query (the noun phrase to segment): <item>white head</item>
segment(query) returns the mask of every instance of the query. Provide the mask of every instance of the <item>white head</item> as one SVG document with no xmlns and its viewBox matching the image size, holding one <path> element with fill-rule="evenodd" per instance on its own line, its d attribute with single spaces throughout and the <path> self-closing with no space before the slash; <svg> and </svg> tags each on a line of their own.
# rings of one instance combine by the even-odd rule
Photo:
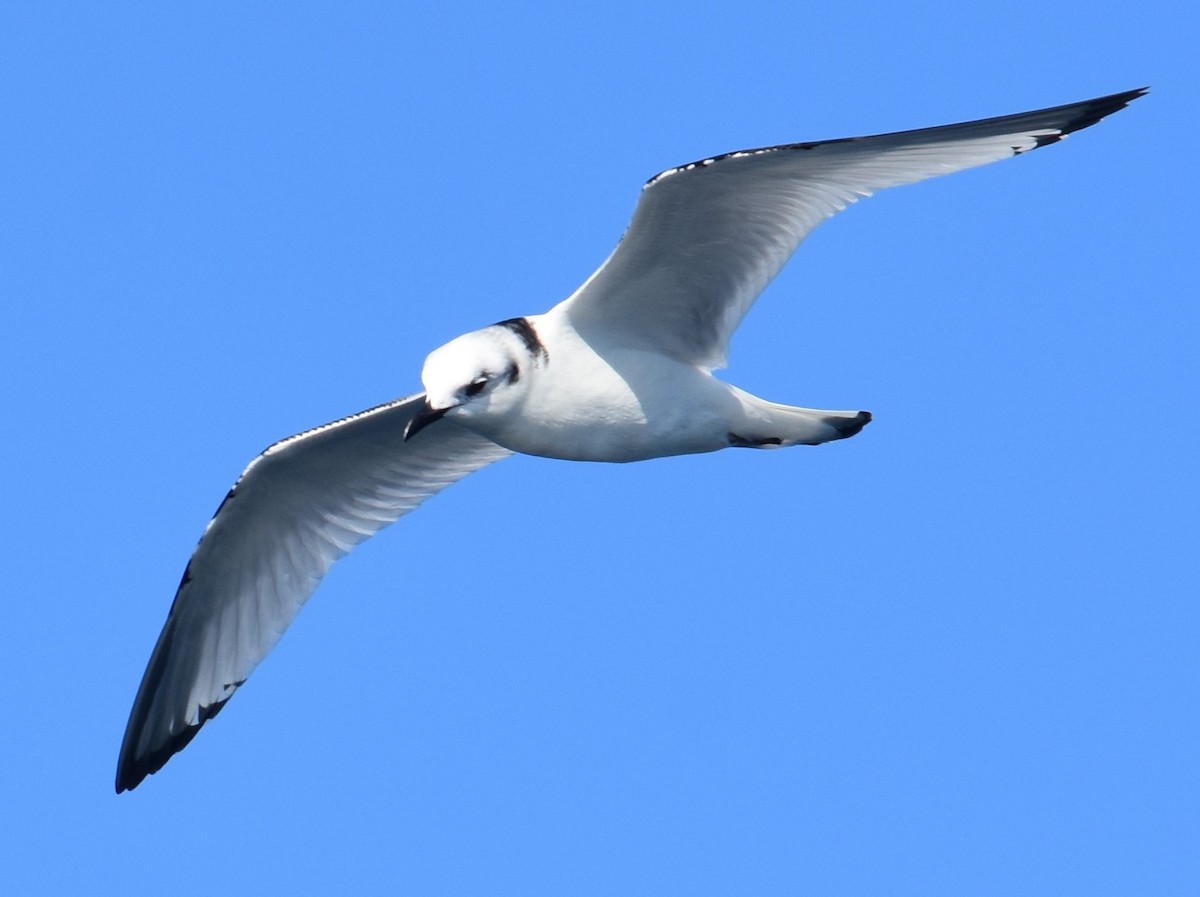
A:
<svg viewBox="0 0 1200 897">
<path fill-rule="evenodd" d="M 411 438 L 427 425 L 446 415 L 467 419 L 486 414 L 502 414 L 519 402 L 522 391 L 522 379 L 547 356 L 529 320 L 519 317 L 459 336 L 435 350 L 427 357 L 421 375 L 426 394 L 425 406 L 409 424 L 405 439 Z"/>
</svg>

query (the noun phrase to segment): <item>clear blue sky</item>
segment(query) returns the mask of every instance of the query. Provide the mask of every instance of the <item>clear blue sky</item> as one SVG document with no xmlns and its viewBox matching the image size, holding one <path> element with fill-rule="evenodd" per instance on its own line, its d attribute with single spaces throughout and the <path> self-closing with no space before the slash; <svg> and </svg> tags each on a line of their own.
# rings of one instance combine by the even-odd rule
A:
<svg viewBox="0 0 1200 897">
<path fill-rule="evenodd" d="M 1200 756 L 1196 224 L 1197 11 L 1184 3 L 918 2 L 912 3 L 515 5 L 6 3 L 0 14 L 0 399 L 4 416 L 4 721 L 0 749 L 0 888 L 9 893 L 648 895 L 1174 895 L 1200 892 Z M 463 482 L 343 561 L 237 698 L 181 755 L 130 795 L 113 795 L 113 769 L 129 706 L 190 551 L 230 483 L 263 445 L 302 429 L 415 390 L 424 354 L 463 330 L 548 307 L 574 289 L 613 248 L 645 178 L 670 165 L 742 147 L 918 127 L 1063 103 L 1149 83 L 1151 96 L 1065 143 L 987 169 L 884 193 L 819 229 L 762 299 L 735 339 L 728 379 L 762 396 L 793 404 L 871 409 L 877 419 L 859 438 L 819 449 L 728 453 L 617 467 L 514 458 Z"/>
</svg>

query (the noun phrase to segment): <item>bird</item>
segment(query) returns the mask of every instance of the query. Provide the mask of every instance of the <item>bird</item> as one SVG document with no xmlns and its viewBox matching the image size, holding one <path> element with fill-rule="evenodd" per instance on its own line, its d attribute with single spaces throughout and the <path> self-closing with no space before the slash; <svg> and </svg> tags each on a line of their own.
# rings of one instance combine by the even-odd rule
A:
<svg viewBox="0 0 1200 897">
<path fill-rule="evenodd" d="M 578 461 L 627 462 L 740 447 L 762 449 L 821 444 L 855 436 L 872 420 L 868 411 L 819 410 L 768 402 L 712 376 L 725 363 L 729 339 L 755 300 L 815 226 L 874 191 L 971 168 L 1047 146 L 1110 115 L 1149 91 L 1143 88 L 1031 112 L 874 136 L 795 143 L 724 153 L 662 171 L 644 184 L 626 231 L 609 257 L 573 294 L 544 313 L 510 318 L 457 337 L 428 354 L 420 374 L 422 391 L 282 439 L 253 459 L 221 502 L 190 557 L 133 703 L 117 763 L 116 792 L 133 789 L 181 750 L 221 710 L 278 640 L 336 559 L 459 479 L 514 453 Z"/>
</svg>

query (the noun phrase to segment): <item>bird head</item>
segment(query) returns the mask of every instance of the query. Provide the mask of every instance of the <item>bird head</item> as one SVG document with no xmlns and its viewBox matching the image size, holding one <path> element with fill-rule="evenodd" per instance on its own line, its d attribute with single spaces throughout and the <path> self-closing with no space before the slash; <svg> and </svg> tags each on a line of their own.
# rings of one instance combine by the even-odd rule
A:
<svg viewBox="0 0 1200 897">
<path fill-rule="evenodd" d="M 405 434 L 406 441 L 437 419 L 447 416 L 468 421 L 474 417 L 503 413 L 518 401 L 519 388 L 514 388 L 536 355 L 528 337 L 520 333 L 513 322 L 504 322 L 459 336 L 430 353 L 420 374 L 426 393 L 425 403 L 409 424 Z M 533 333 L 526 321 L 523 326 Z"/>
</svg>

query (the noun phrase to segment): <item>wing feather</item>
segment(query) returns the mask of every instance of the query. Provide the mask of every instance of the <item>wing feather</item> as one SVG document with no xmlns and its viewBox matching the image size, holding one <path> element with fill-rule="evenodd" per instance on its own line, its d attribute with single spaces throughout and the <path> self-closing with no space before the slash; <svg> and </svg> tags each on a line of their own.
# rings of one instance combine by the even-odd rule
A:
<svg viewBox="0 0 1200 897">
<path fill-rule="evenodd" d="M 116 783 L 117 792 L 133 788 L 188 743 L 205 721 L 212 718 L 269 652 L 336 559 L 443 488 L 511 452 L 444 419 L 428 427 L 410 441 L 403 440 L 404 429 L 422 404 L 422 394 L 392 402 L 278 442 L 259 455 L 246 469 L 210 521 L 186 569 L 135 699 L 120 753 Z"/>
<path fill-rule="evenodd" d="M 730 337 L 760 292 L 785 264 L 807 234 L 826 219 L 875 191 L 986 164 L 1050 144 L 1119 110 L 1147 91 L 1141 89 L 1043 110 L 952 125 L 866 137 L 767 147 L 726 154 L 664 171 L 646 183 L 628 228 L 613 254 L 563 306 L 576 330 L 591 342 L 611 342 L 665 352 L 682 361 L 710 368 L 724 365 Z"/>
</svg>

